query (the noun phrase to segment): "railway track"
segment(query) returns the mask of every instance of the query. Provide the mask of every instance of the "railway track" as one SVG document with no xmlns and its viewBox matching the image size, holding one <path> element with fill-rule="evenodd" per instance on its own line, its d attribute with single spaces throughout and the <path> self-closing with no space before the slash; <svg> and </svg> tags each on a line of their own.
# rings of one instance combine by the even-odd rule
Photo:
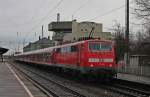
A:
<svg viewBox="0 0 150 97">
<path fill-rule="evenodd" d="M 114 90 L 119 92 L 119 91 L 123 92 L 121 91 L 127 91 L 123 93 L 125 93 L 129 95 L 129 96 L 136 97 L 150 97 L 150 85 L 143 84 L 135 82 L 128 81 L 119 79 L 114 79 L 114 82 L 110 84 L 106 84 L 112 87 L 114 87 L 113 91 Z"/>
<path fill-rule="evenodd" d="M 103 89 L 97 88 L 93 86 L 86 85 L 79 82 L 77 82 L 74 80 L 67 79 L 61 76 L 56 75 L 58 74 L 49 73 L 46 71 L 44 71 L 40 69 L 34 68 L 30 66 L 28 66 L 22 65 L 21 68 L 24 69 L 30 69 L 28 70 L 27 71 L 40 74 L 43 77 L 47 79 L 52 80 L 57 83 L 62 84 L 64 85 L 62 86 L 64 86 L 71 89 L 71 90 L 75 90 L 78 93 L 83 95 L 84 96 L 79 95 L 75 97 L 83 97 L 83 96 L 86 97 L 121 97 L 119 96 L 124 97 L 126 96 L 123 96 L 119 94 L 119 95 L 116 93 L 111 92 Z M 74 97 L 75 96 L 68 96 L 70 97 Z M 65 97 L 67 97 L 66 95 Z M 19 67 L 20 69 L 20 66 Z"/>
<path fill-rule="evenodd" d="M 13 65 L 13 67 L 27 79 L 38 88 L 45 94 L 49 97 L 87 97 L 84 95 L 79 93 L 74 90 L 70 89 L 67 87 L 66 87 L 62 84 L 58 83 L 53 80 L 48 79 L 42 76 L 41 75 L 34 72 L 28 70 L 28 71 L 24 69 L 22 69 L 18 67 Z"/>
<path fill-rule="evenodd" d="M 130 97 L 150 97 L 150 93 L 149 93 L 145 91 L 141 91 L 143 90 L 133 88 L 119 84 L 104 84 L 106 85 L 102 85 L 99 87 L 103 88 L 116 92 L 127 96 Z"/>
<path fill-rule="evenodd" d="M 94 84 L 85 83 L 87 84 L 83 83 L 83 84 L 88 85 L 93 87 L 93 86 L 95 87 L 104 89 L 109 90 L 122 95 L 125 95 L 125 97 L 150 97 L 150 86 L 145 84 L 144 85 L 140 83 L 125 81 L 126 80 L 114 79 L 116 80 L 111 82 L 107 82 L 101 83 L 102 82 L 98 83 L 92 83 Z"/>
<path fill-rule="evenodd" d="M 114 84 L 110 83 L 106 83 L 102 84 L 100 83 L 96 83 L 92 84 L 87 82 L 87 83 L 78 82 L 83 84 L 81 85 L 82 89 L 84 86 L 89 87 L 87 86 L 91 87 L 88 89 L 91 91 L 93 91 L 89 89 L 92 88 L 94 89 L 92 90 L 95 90 L 94 87 L 106 90 L 108 90 L 107 92 L 110 93 L 109 91 L 120 94 L 120 95 L 124 95 L 122 96 L 121 97 L 150 97 L 150 93 L 148 91 L 137 88 L 134 88 L 128 85 L 121 84 L 124 82 L 122 81 L 123 82 L 119 81 L 115 81 L 115 82 L 112 83 Z M 30 70 L 27 70 L 28 72 L 25 72 L 29 74 L 29 71 L 31 73 L 32 71 L 32 74 L 38 76 L 43 79 L 47 80 L 47 81 L 56 85 L 59 87 L 61 87 L 62 90 L 65 90 L 65 92 L 67 91 L 70 95 L 68 95 L 68 97 L 97 97 L 95 96 L 90 96 L 84 95 L 78 92 L 71 89 L 68 90 L 68 87 L 65 86 L 65 84 L 63 85 L 59 83 L 54 80 L 51 80 Z M 67 97 L 66 95 L 64 96 L 61 95 L 57 96 L 55 94 L 56 94 L 58 93 L 55 93 L 56 91 L 54 92 L 54 96 L 55 95 L 55 96 L 53 97 Z M 121 96 L 96 96 L 99 97 L 119 97 Z M 52 92 L 52 93 L 49 94 L 53 94 L 53 92 L 46 88 L 45 90 Z M 38 77 L 35 78 L 39 79 Z M 65 93 L 63 93 L 63 94 L 67 94 Z M 39 84 L 38 82 L 37 84 Z M 33 77 L 32 78 L 33 80 Z"/>
</svg>

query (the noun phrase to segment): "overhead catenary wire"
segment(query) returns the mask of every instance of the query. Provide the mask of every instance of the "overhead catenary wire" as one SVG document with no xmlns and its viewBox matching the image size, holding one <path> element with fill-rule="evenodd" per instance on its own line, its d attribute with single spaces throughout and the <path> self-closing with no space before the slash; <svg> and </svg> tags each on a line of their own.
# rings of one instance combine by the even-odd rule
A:
<svg viewBox="0 0 150 97">
<path fill-rule="evenodd" d="M 63 1 L 64 0 L 60 0 L 53 8 L 49 10 L 49 11 L 46 15 L 42 17 L 40 21 L 33 27 L 30 29 L 30 31 L 34 31 L 46 18 L 54 11 L 58 8 Z M 26 34 L 25 38 L 30 34 L 29 32 L 28 34 Z"/>
<path fill-rule="evenodd" d="M 31 30 L 34 30 L 38 25 L 39 27 L 39 23 L 40 25 L 51 13 L 57 9 L 58 6 L 59 8 L 59 5 L 64 1 L 62 0 L 61 0 L 50 10 L 49 11 L 45 16 L 44 15 L 37 25 L 32 28 Z"/>
<path fill-rule="evenodd" d="M 88 21 L 91 21 L 104 16 L 114 12 L 124 7 L 125 7 L 125 3 L 124 5 L 118 7 L 106 12 L 91 19 Z M 61 0 L 56 4 L 57 5 L 53 7 L 48 13 L 48 14 L 43 17 L 39 23 L 39 24 L 38 24 L 31 29 L 32 30 L 33 30 L 38 27 L 41 22 L 45 20 L 49 14 L 53 11 L 61 4 L 63 0 Z M 81 5 L 74 11 L 72 12 L 75 14 L 81 9 L 85 7 L 89 2 L 91 0 L 87 0 L 86 2 Z"/>
<path fill-rule="evenodd" d="M 42 22 L 55 10 L 56 10 L 56 9 L 63 1 L 64 0 L 60 0 L 47 14 L 41 19 L 37 25 L 36 25 L 31 29 L 32 31 L 36 29 L 39 25 L 40 23 L 41 25 L 41 21 Z M 121 5 L 123 6 L 120 6 L 111 10 L 106 12 L 91 19 L 88 20 L 91 21 L 101 17 L 105 16 L 114 12 L 124 7 L 125 7 L 125 5 Z M 84 8 L 89 2 L 91 0 L 87 0 L 85 3 L 80 6 L 74 11 L 73 11 L 75 15 L 79 10 L 80 12 L 80 9 Z"/>
<path fill-rule="evenodd" d="M 125 3 L 124 5 L 122 5 L 116 8 L 110 10 L 106 12 L 95 17 L 91 19 L 88 19 L 88 21 L 92 21 L 97 19 L 101 17 L 103 17 L 117 11 L 125 7 Z M 132 1 L 129 3 L 132 4 L 134 2 Z M 109 29 L 107 27 L 104 28 Z"/>
<path fill-rule="evenodd" d="M 43 25 L 41 24 L 48 16 L 49 18 L 49 16 L 52 12 L 56 10 L 57 6 L 58 8 L 59 6 L 63 1 L 64 0 L 60 0 L 56 5 L 55 4 L 53 8 L 49 10 L 49 12 L 40 19 L 39 20 L 41 21 L 37 21 L 35 25 L 32 25 L 35 27 L 29 28 L 30 30 L 30 32 L 32 31 L 32 34 L 36 34 L 34 33 L 36 32 L 31 30 L 35 30 L 36 28 L 36 31 L 38 26 L 39 28 L 40 24 Z M 121 5 L 123 6 L 120 6 L 111 10 L 104 13 L 100 14 L 97 16 L 91 19 L 89 19 L 90 21 L 93 20 L 99 19 L 101 17 L 105 17 L 103 16 L 109 15 L 114 12 L 124 7 L 126 5 Z M 74 9 L 74 14 L 76 14 L 80 13 L 81 9 L 85 7 L 88 3 L 90 0 L 86 0 L 85 3 L 81 4 L 81 6 L 79 6 L 75 11 Z M 31 33 L 26 33 L 28 34 L 27 35 L 25 34 L 25 39 L 23 40 L 28 40 L 26 38 L 30 38 L 28 37 Z M 30 40 L 32 39 L 28 39 Z"/>
<path fill-rule="evenodd" d="M 125 7 L 125 5 L 122 5 L 122 6 L 112 9 L 106 12 L 95 17 L 89 20 L 91 21 L 104 16 L 112 13 L 118 10 L 120 10 L 120 9 Z"/>
<path fill-rule="evenodd" d="M 29 20 L 21 24 L 17 24 L 17 27 L 20 26 L 18 27 L 26 25 L 31 24 L 34 22 L 37 22 L 37 20 L 33 19 L 35 18 L 33 17 L 36 16 L 38 14 L 39 10 L 43 9 L 44 8 L 43 4 L 44 4 L 46 0 L 42 1 L 43 2 L 39 5 L 41 6 L 37 6 L 41 9 L 36 10 L 35 9 L 33 14 L 35 14 L 33 15 L 35 16 L 32 15 L 31 18 Z"/>
<path fill-rule="evenodd" d="M 39 25 L 39 23 L 40 25 L 42 21 L 43 22 L 49 15 L 50 14 L 55 10 L 56 10 L 56 9 L 63 1 L 64 0 L 60 0 L 47 14 L 40 20 L 38 24 L 31 29 L 32 31 L 36 29 Z M 93 19 L 89 19 L 91 20 L 89 21 L 94 20 L 98 18 L 106 15 L 111 13 L 124 7 L 126 5 L 123 5 L 119 7 L 111 10 L 94 18 Z M 85 7 L 89 2 L 91 0 L 87 0 L 86 2 L 81 5 L 74 11 L 73 10 L 74 15 L 81 9 Z"/>
<path fill-rule="evenodd" d="M 83 8 L 88 4 L 90 0 L 87 0 L 86 2 L 81 5 L 74 11 L 72 12 L 75 14 Z"/>
<path fill-rule="evenodd" d="M 124 5 L 122 5 L 116 8 L 110 10 L 106 12 L 95 17 L 91 19 L 88 20 L 90 21 L 95 20 L 96 19 L 107 15 L 119 10 L 125 7 L 125 3 Z M 133 3 L 133 1 L 129 2 L 132 3 Z"/>
<path fill-rule="evenodd" d="M 86 2 L 82 4 L 70 14 L 68 14 L 70 15 L 65 18 L 69 18 L 71 14 L 73 17 L 77 12 L 81 11 L 81 9 L 85 7 L 89 2 L 90 1 L 92 0 L 86 0 Z"/>
</svg>

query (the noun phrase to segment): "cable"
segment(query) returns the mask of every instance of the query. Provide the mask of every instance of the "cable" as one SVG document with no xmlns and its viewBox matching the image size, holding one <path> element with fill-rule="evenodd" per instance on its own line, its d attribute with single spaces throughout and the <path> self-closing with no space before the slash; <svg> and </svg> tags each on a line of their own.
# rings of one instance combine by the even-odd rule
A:
<svg viewBox="0 0 150 97">
<path fill-rule="evenodd" d="M 115 11 L 116 11 L 126 6 L 124 5 L 121 6 L 117 8 L 115 8 L 109 11 L 95 17 L 89 20 L 91 21 L 104 16 L 114 12 Z"/>
<path fill-rule="evenodd" d="M 102 14 L 95 17 L 89 20 L 91 21 L 104 16 L 112 13 L 118 10 L 120 10 L 120 9 L 125 7 L 125 4 L 121 6 L 113 9 Z M 131 1 L 130 4 L 134 2 L 132 1 Z"/>
<path fill-rule="evenodd" d="M 33 15 L 32 15 L 30 19 L 29 20 L 24 22 L 25 23 L 16 24 L 17 28 L 18 27 L 26 25 L 34 23 L 32 22 L 37 22 L 37 20 L 34 20 L 34 19 Z M 42 2 L 39 7 L 41 9 L 35 10 L 33 14 L 34 14 L 36 17 L 36 15 L 39 11 L 40 10 L 44 8 L 43 4 L 44 4 L 46 0 Z"/>
<path fill-rule="evenodd" d="M 43 21 L 55 10 L 56 10 L 57 6 L 58 8 L 59 6 L 63 1 L 64 0 L 60 0 L 48 13 L 42 18 L 39 24 Z"/>
<path fill-rule="evenodd" d="M 114 12 L 126 6 L 125 5 L 125 4 L 121 6 L 113 9 L 104 13 L 93 18 L 88 21 L 91 21 L 104 16 Z M 39 26 L 40 23 L 46 19 L 49 14 L 51 14 L 51 12 L 55 10 L 63 1 L 64 0 L 60 0 L 48 13 L 48 14 L 44 16 L 38 24 L 31 29 L 32 30 L 33 30 L 38 26 Z M 87 4 L 90 0 L 87 0 L 87 1 L 74 11 L 75 14 L 78 10 L 79 10 L 86 6 Z M 130 3 L 131 3 L 131 2 L 130 1 Z"/>
<path fill-rule="evenodd" d="M 33 30 L 31 31 L 35 30 L 35 27 L 36 29 L 39 25 L 39 23 L 40 25 L 42 21 L 43 22 L 55 9 L 56 11 L 57 6 L 58 8 L 59 6 L 63 1 L 64 0 L 60 0 L 48 13 L 44 16 L 42 18 L 38 24 L 36 25 L 31 29 L 29 30 Z M 30 34 L 28 32 L 28 35 L 27 33 L 25 37 L 26 37 Z"/>
<path fill-rule="evenodd" d="M 87 1 L 74 11 L 73 12 L 75 15 L 76 13 L 76 12 L 83 8 L 88 4 L 90 0 L 87 0 Z"/>
<path fill-rule="evenodd" d="M 92 1 L 91 0 L 87 0 L 86 2 L 82 4 L 75 10 L 71 13 L 71 15 L 74 15 L 83 8 L 90 2 L 88 1 Z M 69 16 L 65 17 L 67 18 L 71 17 Z M 70 14 L 69 14 L 69 15 L 70 15 Z"/>
<path fill-rule="evenodd" d="M 64 0 L 60 0 L 48 13 L 42 18 L 38 24 L 31 29 L 32 30 L 33 30 L 42 22 L 55 10 L 56 10 L 56 9 L 63 1 Z"/>
</svg>

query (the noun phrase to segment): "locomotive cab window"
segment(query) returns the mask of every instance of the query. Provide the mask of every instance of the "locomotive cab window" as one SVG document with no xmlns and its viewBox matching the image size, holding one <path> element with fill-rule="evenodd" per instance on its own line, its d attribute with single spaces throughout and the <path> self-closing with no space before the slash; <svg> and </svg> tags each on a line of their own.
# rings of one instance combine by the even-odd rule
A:
<svg viewBox="0 0 150 97">
<path fill-rule="evenodd" d="M 111 51 L 112 49 L 112 45 L 110 44 L 105 43 L 101 43 L 101 50 L 104 51 Z"/>
<path fill-rule="evenodd" d="M 112 45 L 109 43 L 104 43 L 100 42 L 102 43 L 98 42 L 93 42 L 89 43 L 89 50 L 92 51 L 111 51 L 112 49 Z"/>
</svg>

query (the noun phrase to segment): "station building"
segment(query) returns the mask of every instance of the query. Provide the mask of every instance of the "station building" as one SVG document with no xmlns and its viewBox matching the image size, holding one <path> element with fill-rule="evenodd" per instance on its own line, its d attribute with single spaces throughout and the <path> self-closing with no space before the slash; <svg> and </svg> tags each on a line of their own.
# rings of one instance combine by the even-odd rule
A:
<svg viewBox="0 0 150 97">
<path fill-rule="evenodd" d="M 55 44 L 53 40 L 50 40 L 49 36 L 48 38 L 45 37 L 41 39 L 39 36 L 39 40 L 35 42 L 31 43 L 30 43 L 26 46 L 23 48 L 23 52 L 32 51 L 32 50 L 36 50 L 49 47 L 56 45 Z"/>
<path fill-rule="evenodd" d="M 54 33 L 52 39 L 56 41 L 72 41 L 77 40 L 82 37 L 88 37 L 91 33 L 91 37 L 96 38 L 107 39 L 111 39 L 111 33 L 109 32 L 103 32 L 103 25 L 100 23 L 90 22 L 86 21 L 88 22 L 78 22 L 75 20 L 71 21 L 62 21 L 52 22 L 48 25 L 48 29 L 49 31 L 53 31 Z"/>
</svg>

